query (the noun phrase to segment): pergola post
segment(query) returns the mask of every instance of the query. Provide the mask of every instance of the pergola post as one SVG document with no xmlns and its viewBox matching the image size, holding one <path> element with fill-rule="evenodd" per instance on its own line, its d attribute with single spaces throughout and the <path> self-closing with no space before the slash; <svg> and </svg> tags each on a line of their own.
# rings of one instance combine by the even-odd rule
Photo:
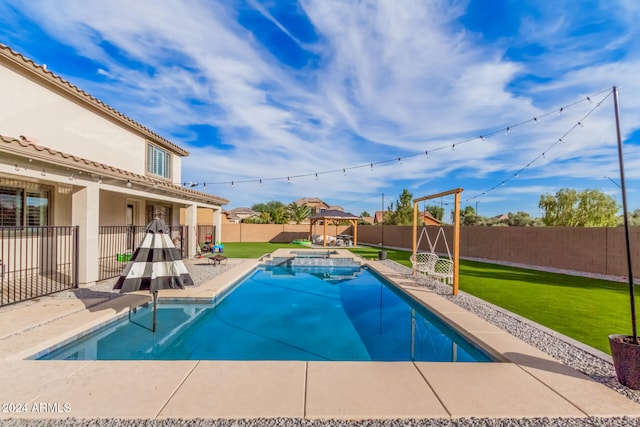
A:
<svg viewBox="0 0 640 427">
<path fill-rule="evenodd" d="M 413 213 L 413 228 L 412 249 L 412 253 L 415 261 L 416 260 L 417 246 L 417 229 L 418 207 L 418 202 L 414 200 Z M 413 275 L 417 275 L 417 271 L 414 267 L 413 271 Z"/>
</svg>

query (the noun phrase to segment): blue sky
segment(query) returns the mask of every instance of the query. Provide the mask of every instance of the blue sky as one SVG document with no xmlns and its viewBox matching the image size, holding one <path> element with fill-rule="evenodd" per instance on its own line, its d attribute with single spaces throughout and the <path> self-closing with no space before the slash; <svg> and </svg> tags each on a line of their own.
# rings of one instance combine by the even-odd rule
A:
<svg viewBox="0 0 640 427">
<path fill-rule="evenodd" d="M 640 208 L 640 3 L 635 0 L 571 1 L 483 0 L 471 1 L 423 0 L 354 1 L 342 0 L 264 1 L 162 0 L 63 0 L 0 1 L 0 41 L 191 152 L 183 161 L 183 181 L 200 184 L 195 188 L 232 200 L 227 209 L 275 200 L 288 203 L 301 197 L 318 197 L 355 214 L 380 209 L 384 192 L 386 204 L 397 199 L 404 187 L 417 197 L 462 186 L 462 206 L 470 205 L 486 216 L 523 210 L 539 217 L 539 196 L 566 188 L 598 188 L 621 201 L 611 86 L 619 87 L 629 209 Z M 433 203 L 451 203 L 451 197 Z"/>
</svg>

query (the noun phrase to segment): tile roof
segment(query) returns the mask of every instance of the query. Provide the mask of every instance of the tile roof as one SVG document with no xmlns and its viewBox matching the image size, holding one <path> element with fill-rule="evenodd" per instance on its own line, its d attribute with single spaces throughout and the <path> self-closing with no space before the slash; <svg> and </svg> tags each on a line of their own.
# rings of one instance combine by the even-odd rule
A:
<svg viewBox="0 0 640 427">
<path fill-rule="evenodd" d="M 159 179 L 135 173 L 59 151 L 27 141 L 0 135 L 0 150 L 3 160 L 7 161 L 7 155 L 11 155 L 57 166 L 91 174 L 104 178 L 113 178 L 130 181 L 134 184 L 137 184 L 169 193 L 175 196 L 185 197 L 205 203 L 220 205 L 228 204 L 229 200 L 206 193 L 193 190 Z"/>
</svg>

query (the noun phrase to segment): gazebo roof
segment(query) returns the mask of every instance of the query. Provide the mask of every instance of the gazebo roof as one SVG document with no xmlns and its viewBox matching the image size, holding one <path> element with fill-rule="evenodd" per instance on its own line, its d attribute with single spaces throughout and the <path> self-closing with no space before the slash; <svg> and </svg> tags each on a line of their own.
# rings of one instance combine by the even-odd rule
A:
<svg viewBox="0 0 640 427">
<path fill-rule="evenodd" d="M 328 219 L 335 220 L 358 220 L 358 217 L 350 213 L 337 210 L 327 210 L 315 215 L 308 218 L 313 221 L 316 220 Z"/>
</svg>

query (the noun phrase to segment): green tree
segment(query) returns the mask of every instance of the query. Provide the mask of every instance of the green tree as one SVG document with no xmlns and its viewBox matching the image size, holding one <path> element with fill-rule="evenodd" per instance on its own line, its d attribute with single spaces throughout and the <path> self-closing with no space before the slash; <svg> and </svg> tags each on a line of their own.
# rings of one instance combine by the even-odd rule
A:
<svg viewBox="0 0 640 427">
<path fill-rule="evenodd" d="M 287 223 L 289 218 L 288 213 L 288 212 L 285 206 L 280 206 L 276 208 L 275 208 L 273 212 L 271 214 L 273 222 L 273 223 L 278 224 L 285 224 Z"/>
<path fill-rule="evenodd" d="M 628 212 L 628 217 L 629 225 L 632 226 L 640 226 L 640 209 L 635 209 L 634 211 L 630 212 Z M 623 225 L 624 223 L 624 217 L 620 216 L 618 221 L 618 225 Z"/>
<path fill-rule="evenodd" d="M 515 214 L 511 212 L 508 213 L 508 225 L 513 226 L 533 226 L 536 220 L 528 213 L 523 211 L 519 211 Z"/>
<path fill-rule="evenodd" d="M 289 218 L 297 224 L 302 223 L 305 219 L 309 218 L 311 214 L 311 210 L 309 206 L 299 205 L 294 202 L 289 204 L 288 209 Z"/>
<path fill-rule="evenodd" d="M 271 223 L 281 224 L 286 223 L 287 219 L 286 210 L 286 206 L 281 202 L 272 200 L 266 203 L 261 203 L 255 204 L 250 208 L 253 210 L 261 213 L 261 217 L 262 223 L 266 224 Z"/>
<path fill-rule="evenodd" d="M 395 205 L 396 207 L 394 211 L 392 202 L 385 216 L 384 224 L 397 225 L 409 225 L 413 224 L 413 211 L 412 194 L 406 189 L 404 189 L 401 194 Z"/>
<path fill-rule="evenodd" d="M 592 190 L 588 189 L 581 191 L 565 188 L 560 190 L 554 195 L 547 194 L 540 196 L 539 207 L 545 212 L 542 219 L 545 225 L 550 226 L 579 227 L 608 227 L 617 225 L 616 214 L 620 208 L 615 199 L 603 193 L 599 190 Z"/>
<path fill-rule="evenodd" d="M 464 209 L 461 209 L 460 214 L 461 225 L 469 226 L 480 225 L 485 225 L 486 221 L 486 218 L 477 215 L 475 209 L 471 206 L 465 206 Z M 452 222 L 454 221 L 454 211 L 451 212 Z"/>
<path fill-rule="evenodd" d="M 369 211 L 364 210 L 360 215 L 360 217 L 371 217 L 371 215 L 367 212 Z"/>
</svg>

